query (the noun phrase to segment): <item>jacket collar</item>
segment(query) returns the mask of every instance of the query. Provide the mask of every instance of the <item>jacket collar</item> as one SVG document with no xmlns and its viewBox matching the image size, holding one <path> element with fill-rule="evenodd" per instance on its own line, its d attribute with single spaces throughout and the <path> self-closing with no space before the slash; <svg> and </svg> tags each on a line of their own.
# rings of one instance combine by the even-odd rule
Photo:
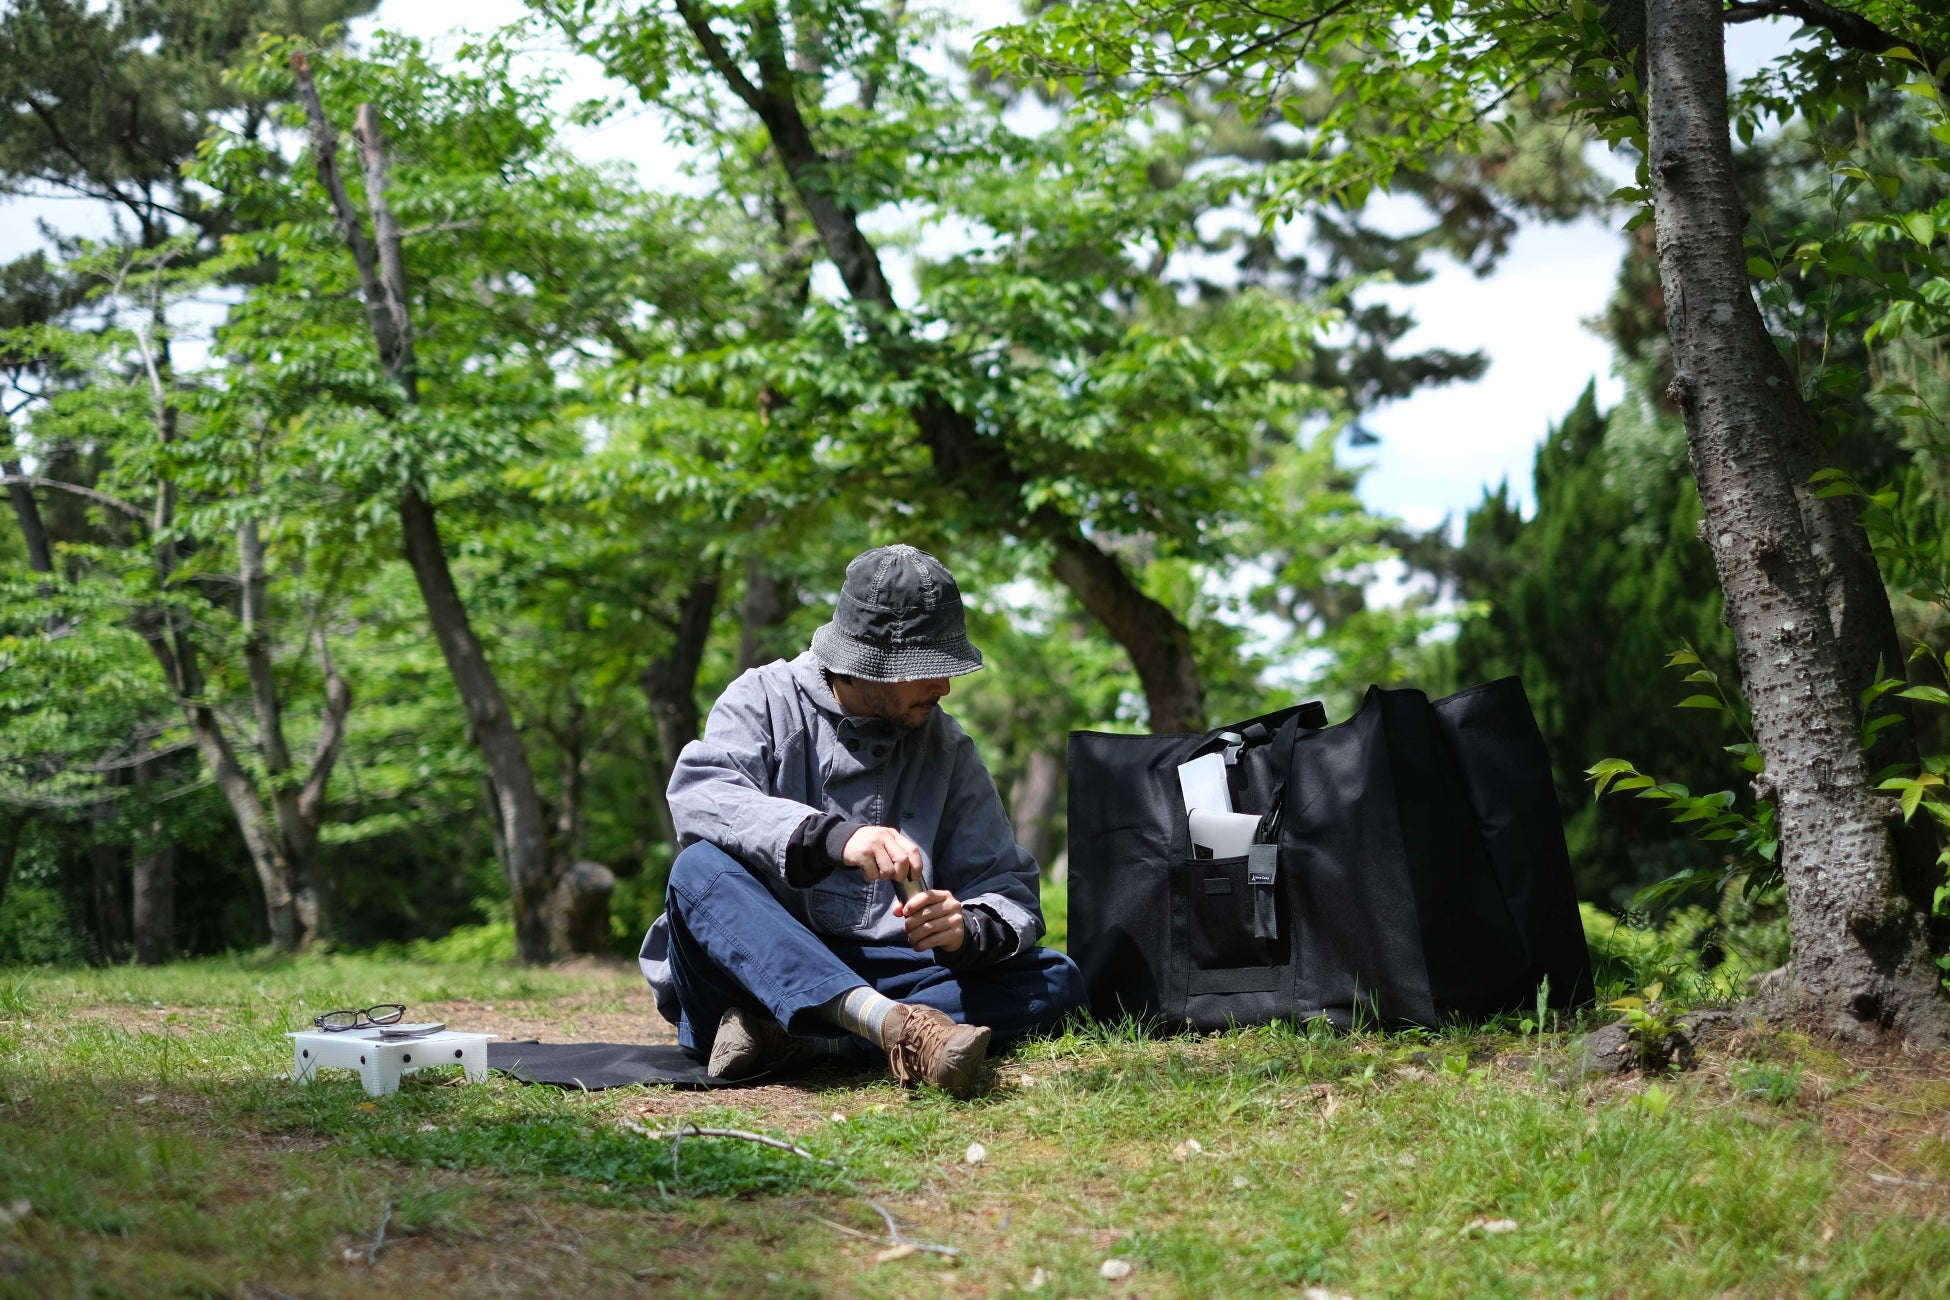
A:
<svg viewBox="0 0 1950 1300">
<path fill-rule="evenodd" d="M 869 735 L 884 734 L 898 740 L 904 738 L 899 728 L 882 719 L 851 714 L 840 703 L 827 680 L 824 668 L 810 649 L 790 662 L 791 677 L 796 687 L 823 712 L 831 715 L 836 724 L 864 730 Z"/>
<path fill-rule="evenodd" d="M 790 662 L 791 677 L 798 689 L 817 707 L 841 720 L 849 717 L 835 695 L 825 677 L 824 668 L 809 648 Z"/>
</svg>

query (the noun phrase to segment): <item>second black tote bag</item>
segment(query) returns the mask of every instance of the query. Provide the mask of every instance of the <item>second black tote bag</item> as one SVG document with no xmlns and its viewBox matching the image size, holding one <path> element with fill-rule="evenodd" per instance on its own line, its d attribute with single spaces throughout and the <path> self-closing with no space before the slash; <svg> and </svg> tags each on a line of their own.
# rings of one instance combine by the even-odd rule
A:
<svg viewBox="0 0 1950 1300">
<path fill-rule="evenodd" d="M 1076 733 L 1071 740 L 1070 943 L 1098 1017 L 1134 1016 L 1167 1028 L 1216 1029 L 1231 1024 L 1324 1016 L 1340 1026 L 1423 1024 L 1528 1007 L 1547 976 L 1553 1006 L 1571 1007 L 1590 999 L 1591 980 L 1547 758 L 1521 685 L 1510 677 L 1431 703 L 1421 691 L 1371 689 L 1354 717 L 1328 728 L 1316 705 L 1255 720 L 1266 743 L 1241 747 L 1234 767 L 1235 808 L 1279 810 L 1272 888 L 1276 926 L 1267 927 L 1252 906 L 1265 895 L 1246 860 L 1200 859 L 1193 854 L 1176 781 L 1176 765 L 1220 743 L 1218 736 L 1139 737 Z"/>
</svg>

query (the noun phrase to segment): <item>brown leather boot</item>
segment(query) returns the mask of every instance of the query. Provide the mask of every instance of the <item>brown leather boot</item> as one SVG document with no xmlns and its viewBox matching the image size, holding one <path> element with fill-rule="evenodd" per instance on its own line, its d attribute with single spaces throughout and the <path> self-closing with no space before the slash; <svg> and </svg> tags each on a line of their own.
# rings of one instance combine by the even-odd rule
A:
<svg viewBox="0 0 1950 1300">
<path fill-rule="evenodd" d="M 959 1098 L 968 1098 L 976 1089 L 992 1032 L 988 1027 L 959 1024 L 937 1009 L 921 1005 L 898 1004 L 888 1015 L 882 1032 L 893 1077 L 905 1086 L 928 1082 Z"/>
<path fill-rule="evenodd" d="M 812 1040 L 792 1037 L 768 1014 L 734 1006 L 722 1014 L 707 1068 L 709 1074 L 720 1079 L 740 1079 L 772 1069 L 807 1063 L 818 1053 Z"/>
</svg>

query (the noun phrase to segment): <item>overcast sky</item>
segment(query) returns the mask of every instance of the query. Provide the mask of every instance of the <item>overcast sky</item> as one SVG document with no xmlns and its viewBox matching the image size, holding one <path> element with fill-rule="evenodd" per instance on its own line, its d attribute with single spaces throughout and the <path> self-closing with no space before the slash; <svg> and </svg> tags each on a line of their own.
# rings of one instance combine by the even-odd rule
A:
<svg viewBox="0 0 1950 1300">
<path fill-rule="evenodd" d="M 1531 499 L 1531 464 L 1536 444 L 1551 423 L 1563 417 L 1587 383 L 1597 382 L 1601 404 L 1615 403 L 1622 389 L 1610 372 L 1609 349 L 1584 324 L 1603 310 L 1622 254 L 1619 218 L 1523 228 L 1494 274 L 1482 279 L 1445 260 L 1428 283 L 1383 289 L 1388 300 L 1409 310 L 1419 323 L 1402 347 L 1486 351 L 1491 365 L 1480 382 L 1424 391 L 1376 411 L 1366 423 L 1383 441 L 1352 456 L 1372 464 L 1362 493 L 1371 507 L 1422 527 L 1462 516 L 1488 486 L 1507 480 L 1526 509 Z M 385 0 L 375 16 L 355 26 L 355 38 L 382 27 L 449 44 L 458 30 L 483 31 L 522 16 L 520 0 Z M 630 161 L 648 183 L 668 183 L 677 162 L 652 120 L 625 113 L 574 139 L 584 157 Z M 71 200 L 0 200 L 0 258 L 13 257 L 41 243 L 33 222 L 43 218 L 70 232 L 103 232 L 106 218 L 97 207 Z M 1752 22 L 1729 28 L 1729 66 L 1738 76 L 1784 46 L 1788 26 Z M 950 6 L 979 27 L 1004 20 L 1014 9 L 1006 0 L 955 0 Z M 602 81 L 583 63 L 564 92 L 571 99 L 604 93 Z"/>
</svg>

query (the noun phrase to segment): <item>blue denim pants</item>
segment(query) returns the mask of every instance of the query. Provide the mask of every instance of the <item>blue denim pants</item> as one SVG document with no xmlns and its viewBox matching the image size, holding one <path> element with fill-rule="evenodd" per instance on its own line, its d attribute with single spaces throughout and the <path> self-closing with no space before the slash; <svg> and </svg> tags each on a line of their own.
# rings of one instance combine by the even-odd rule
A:
<svg viewBox="0 0 1950 1300">
<path fill-rule="evenodd" d="M 990 1026 L 999 1045 L 1054 1027 L 1085 1000 L 1078 967 L 1064 954 L 1040 947 L 975 971 L 956 973 L 936 963 L 932 952 L 918 952 L 905 945 L 862 944 L 820 936 L 795 919 L 744 865 L 712 844 L 698 843 L 682 851 L 673 864 L 667 890 L 671 960 L 680 1007 L 679 1042 L 689 1053 L 708 1056 L 721 1015 L 734 1004 L 763 1009 L 794 1035 L 837 1034 L 838 1030 L 809 1012 L 863 983 L 892 999 L 935 1007 L 959 1022 Z"/>
</svg>

